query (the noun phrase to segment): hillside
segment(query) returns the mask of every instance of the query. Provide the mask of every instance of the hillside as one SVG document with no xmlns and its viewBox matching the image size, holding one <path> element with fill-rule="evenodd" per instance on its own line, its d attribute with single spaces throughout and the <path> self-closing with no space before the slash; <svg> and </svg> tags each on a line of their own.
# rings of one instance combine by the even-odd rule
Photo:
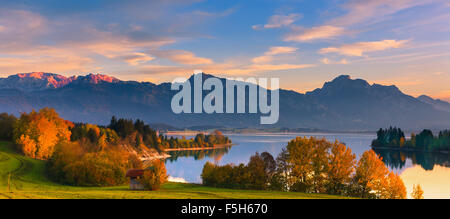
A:
<svg viewBox="0 0 450 219">
<path fill-rule="evenodd" d="M 45 162 L 31 159 L 14 152 L 11 144 L 7 142 L 0 142 L 0 199 L 66 199 L 156 199 L 185 199 L 189 198 L 194 199 L 284 199 L 325 199 L 346 198 L 344 197 L 316 194 L 312 194 L 263 191 L 239 190 L 212 188 L 194 184 L 166 183 L 160 191 L 130 191 L 127 186 L 99 188 L 100 187 L 76 187 L 60 185 L 49 181 L 45 176 Z M 11 173 L 11 193 L 8 189 L 8 177 Z"/>
<path fill-rule="evenodd" d="M 171 126 L 180 128 L 196 126 L 207 126 L 237 128 L 304 128 L 346 131 L 376 130 L 381 127 L 397 126 L 409 130 L 415 130 L 427 128 L 434 129 L 444 129 L 450 127 L 450 111 L 446 102 L 431 99 L 415 98 L 403 93 L 395 86 L 387 86 L 376 84 L 370 84 L 366 81 L 361 79 L 354 79 L 344 75 L 325 83 L 323 87 L 304 94 L 287 90 L 280 89 L 280 115 L 278 123 L 268 126 L 260 126 L 260 114 L 174 114 L 171 109 L 171 99 L 176 92 L 170 89 L 171 83 L 154 84 L 146 82 L 124 81 L 105 75 L 94 75 L 66 77 L 48 73 L 32 73 L 15 75 L 5 78 L 0 78 L 0 112 L 5 112 L 17 114 L 45 107 L 54 107 L 62 117 L 75 122 L 86 122 L 96 124 L 107 124 L 112 116 L 127 118 L 139 118 L 151 124 L 165 124 L 166 128 Z M 203 79 L 216 76 L 203 74 Z M 224 83 L 227 79 L 220 78 Z"/>
</svg>

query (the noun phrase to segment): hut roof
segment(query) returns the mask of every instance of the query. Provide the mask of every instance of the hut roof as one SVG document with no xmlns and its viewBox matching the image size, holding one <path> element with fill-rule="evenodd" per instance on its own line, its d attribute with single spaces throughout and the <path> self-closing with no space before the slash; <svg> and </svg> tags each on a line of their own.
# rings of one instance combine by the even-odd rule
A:
<svg viewBox="0 0 450 219">
<path fill-rule="evenodd" d="M 142 176 L 144 174 L 144 170 L 140 169 L 131 169 L 127 171 L 126 176 L 127 177 L 135 178 L 136 177 Z"/>
</svg>

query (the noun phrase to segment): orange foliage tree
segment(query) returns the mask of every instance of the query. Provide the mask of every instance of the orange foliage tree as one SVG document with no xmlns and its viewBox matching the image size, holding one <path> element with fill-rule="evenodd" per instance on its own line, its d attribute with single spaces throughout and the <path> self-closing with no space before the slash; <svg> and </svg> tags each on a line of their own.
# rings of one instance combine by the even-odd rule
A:
<svg viewBox="0 0 450 219">
<path fill-rule="evenodd" d="M 424 195 L 424 193 L 419 183 L 418 185 L 414 185 L 413 187 L 413 191 L 412 191 L 411 195 L 413 199 L 424 199 L 423 193 Z"/>
<path fill-rule="evenodd" d="M 356 174 L 354 179 L 356 184 L 357 190 L 358 195 L 364 198 L 396 199 L 406 199 L 406 188 L 403 182 L 400 177 L 396 174 L 390 172 L 384 164 L 381 157 L 380 157 L 372 150 L 364 152 L 359 161 L 356 170 Z"/>
<path fill-rule="evenodd" d="M 27 156 L 32 158 L 46 160 L 53 154 L 55 146 L 60 142 L 69 141 L 71 134 L 69 127 L 73 126 L 72 123 L 61 118 L 59 116 L 54 109 L 45 108 L 37 112 L 33 111 L 29 114 L 23 113 L 15 126 L 14 133 L 14 140 L 19 149 Z"/>
</svg>

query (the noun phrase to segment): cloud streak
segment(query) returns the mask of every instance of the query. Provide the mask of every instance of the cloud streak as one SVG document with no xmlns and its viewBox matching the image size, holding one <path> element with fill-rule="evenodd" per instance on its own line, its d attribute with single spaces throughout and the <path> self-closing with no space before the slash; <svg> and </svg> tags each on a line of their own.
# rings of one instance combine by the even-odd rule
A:
<svg viewBox="0 0 450 219">
<path fill-rule="evenodd" d="M 251 27 L 255 30 L 266 29 L 271 29 L 278 28 L 287 27 L 291 25 L 302 17 L 300 14 L 299 14 L 291 13 L 293 14 L 283 15 L 274 15 L 270 17 L 266 25 L 255 25 Z"/>
<path fill-rule="evenodd" d="M 401 41 L 393 40 L 382 40 L 384 41 L 363 42 L 359 42 L 357 43 L 344 45 L 340 47 L 333 47 L 323 48 L 318 52 L 321 54 L 332 53 L 336 53 L 347 56 L 358 56 L 360 57 L 369 52 L 381 51 L 394 48 L 399 48 L 404 46 L 408 41 L 406 40 L 399 40 Z"/>
<path fill-rule="evenodd" d="M 257 57 L 253 58 L 252 61 L 254 63 L 268 63 L 273 61 L 275 56 L 285 54 L 290 54 L 295 53 L 298 49 L 299 48 L 291 47 L 271 47 L 268 51 L 264 53 L 264 55 Z"/>
<path fill-rule="evenodd" d="M 284 39 L 284 41 L 302 42 L 306 42 L 311 41 L 323 39 L 332 39 L 345 33 L 344 29 L 340 27 L 325 25 L 326 26 L 311 27 L 313 28 L 302 30 L 294 30 L 294 32 L 287 35 Z"/>
</svg>

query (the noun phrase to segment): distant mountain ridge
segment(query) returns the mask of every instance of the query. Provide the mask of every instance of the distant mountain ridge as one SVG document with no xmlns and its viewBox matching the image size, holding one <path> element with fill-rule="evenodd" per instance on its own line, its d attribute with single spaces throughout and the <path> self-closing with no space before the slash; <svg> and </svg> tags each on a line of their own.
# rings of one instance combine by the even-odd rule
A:
<svg viewBox="0 0 450 219">
<path fill-rule="evenodd" d="M 84 76 L 75 76 L 67 77 L 60 75 L 52 73 L 36 72 L 31 73 L 21 73 L 4 78 L 0 78 L 0 89 L 18 89 L 24 91 L 35 91 L 48 89 L 55 88 L 60 88 L 72 83 L 80 83 L 84 82 L 96 84 L 104 82 L 107 83 L 117 83 L 121 80 L 110 76 L 98 74 L 91 74 Z"/>
<path fill-rule="evenodd" d="M 449 103 L 424 97 L 415 98 L 403 93 L 395 86 L 385 86 L 377 84 L 370 84 L 366 81 L 361 79 L 353 79 L 347 75 L 340 76 L 331 81 L 325 83 L 323 87 L 304 94 L 288 90 L 280 89 L 280 118 L 277 124 L 266 126 L 259 125 L 260 114 L 174 114 L 171 110 L 170 104 L 173 96 L 177 91 L 172 91 L 170 83 L 155 84 L 147 82 L 123 81 L 107 75 L 91 74 L 84 76 L 78 76 L 66 77 L 61 75 L 49 73 L 30 73 L 13 75 L 6 78 L 0 78 L 0 111 L 17 114 L 45 107 L 55 108 L 64 118 L 77 122 L 86 122 L 100 124 L 107 124 L 113 115 L 128 118 L 139 118 L 153 124 L 166 124 L 171 126 L 180 127 L 210 126 L 238 128 L 309 128 L 327 130 L 343 130 L 348 131 L 375 130 L 382 127 L 398 126 L 404 129 L 443 128 L 450 128 L 450 118 Z M 203 79 L 216 76 L 204 74 Z"/>
</svg>

